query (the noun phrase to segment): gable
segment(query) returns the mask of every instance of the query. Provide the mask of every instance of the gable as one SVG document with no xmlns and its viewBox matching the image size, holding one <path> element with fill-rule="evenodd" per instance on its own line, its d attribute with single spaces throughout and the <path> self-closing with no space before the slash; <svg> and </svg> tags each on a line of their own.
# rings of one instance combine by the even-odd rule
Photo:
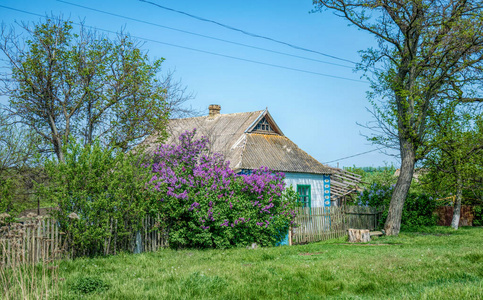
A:
<svg viewBox="0 0 483 300">
<path fill-rule="evenodd" d="M 249 126 L 245 132 L 248 133 L 273 134 L 275 134 L 283 136 L 283 133 L 273 119 L 269 113 L 266 109 L 257 119 L 254 123 Z"/>
</svg>

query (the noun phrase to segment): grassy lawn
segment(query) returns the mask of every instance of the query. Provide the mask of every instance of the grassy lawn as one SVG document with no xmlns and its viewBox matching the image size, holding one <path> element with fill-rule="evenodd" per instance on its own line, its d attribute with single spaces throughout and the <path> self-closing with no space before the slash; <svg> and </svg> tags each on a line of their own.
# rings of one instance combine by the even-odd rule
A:
<svg viewBox="0 0 483 300">
<path fill-rule="evenodd" d="M 82 259 L 62 262 L 60 268 L 61 286 L 64 298 L 70 299 L 302 299 L 341 298 L 354 299 L 358 298 L 435 299 L 483 299 L 483 228 L 465 228 L 455 231 L 449 228 L 437 227 L 422 229 L 418 232 L 404 232 L 398 237 L 384 237 L 376 238 L 368 244 L 350 245 L 343 239 L 290 247 L 260 248 L 253 250 L 242 249 L 220 250 L 187 250 L 177 251 L 169 250 L 135 255 L 127 254 L 104 258 Z M 99 278 L 109 285 L 108 289 L 79 296 L 74 287 L 85 277 Z"/>
</svg>

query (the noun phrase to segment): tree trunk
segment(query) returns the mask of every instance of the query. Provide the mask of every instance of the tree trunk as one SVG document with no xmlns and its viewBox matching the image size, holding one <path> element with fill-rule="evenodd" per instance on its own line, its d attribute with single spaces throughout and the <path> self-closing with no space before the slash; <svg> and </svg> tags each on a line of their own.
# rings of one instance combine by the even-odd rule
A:
<svg viewBox="0 0 483 300">
<path fill-rule="evenodd" d="M 410 142 L 404 140 L 401 144 L 401 156 L 402 162 L 398 179 L 392 195 L 387 218 L 384 227 L 386 235 L 398 235 L 400 230 L 401 220 L 403 207 L 410 187 L 414 171 L 415 161 L 415 153 Z"/>
<path fill-rule="evenodd" d="M 454 204 L 453 218 L 452 219 L 451 227 L 457 230 L 459 226 L 460 217 L 461 213 L 462 191 L 463 187 L 461 176 L 458 172 L 457 177 L 457 185 L 456 198 Z"/>
</svg>

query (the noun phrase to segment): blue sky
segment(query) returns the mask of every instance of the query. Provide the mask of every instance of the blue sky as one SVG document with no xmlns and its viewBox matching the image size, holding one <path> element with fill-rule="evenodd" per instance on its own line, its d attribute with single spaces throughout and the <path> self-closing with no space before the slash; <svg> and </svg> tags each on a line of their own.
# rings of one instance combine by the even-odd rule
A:
<svg viewBox="0 0 483 300">
<path fill-rule="evenodd" d="M 165 58 L 164 71 L 175 70 L 175 74 L 197 97 L 190 103 L 194 108 L 207 111 L 208 104 L 220 104 L 222 113 L 230 113 L 268 109 L 284 133 L 300 147 L 322 163 L 376 149 L 361 134 L 370 134 L 367 130 L 357 125 L 356 122 L 364 124 L 372 119 L 366 108 L 371 106 L 365 96 L 370 84 L 363 82 L 346 80 L 269 66 L 176 47 L 174 45 L 295 69 L 364 81 L 361 73 L 354 73 L 352 69 L 239 46 L 166 29 L 101 13 L 53 0 L 36 1 L 4 0 L 0 4 L 6 6 L 44 15 L 53 13 L 76 22 L 82 19 L 86 25 L 116 32 L 123 28 L 133 36 L 159 41 L 170 45 L 147 41 L 143 46 L 152 58 Z M 313 8 L 311 1 L 290 0 L 274 1 L 216 1 L 212 0 L 198 1 L 151 0 L 161 5 L 295 45 L 352 61 L 359 61 L 358 51 L 376 46 L 374 39 L 369 35 L 352 27 L 344 20 L 327 11 L 310 13 Z M 80 5 L 186 31 L 313 59 L 349 66 L 353 64 L 246 35 L 217 25 L 199 20 L 136 0 L 126 1 L 71 1 Z M 339 166 L 381 166 L 392 163 L 398 166 L 399 162 L 393 157 L 376 151 L 339 161 Z M 7 25 L 23 21 L 39 21 L 38 17 L 0 7 L 0 19 Z M 337 161 L 329 164 L 336 167 Z"/>
</svg>

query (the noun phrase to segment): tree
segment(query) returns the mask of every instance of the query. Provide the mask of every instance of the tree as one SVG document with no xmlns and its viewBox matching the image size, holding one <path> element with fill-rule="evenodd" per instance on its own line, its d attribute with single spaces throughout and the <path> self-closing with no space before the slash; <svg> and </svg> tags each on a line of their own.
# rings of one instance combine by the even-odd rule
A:
<svg viewBox="0 0 483 300">
<path fill-rule="evenodd" d="M 470 188 L 483 176 L 483 170 L 480 164 L 483 150 L 483 120 L 481 114 L 474 115 L 473 111 L 462 111 L 456 107 L 452 107 L 450 112 L 446 114 L 441 114 L 446 117 L 436 116 L 433 119 L 436 124 L 437 131 L 433 134 L 430 144 L 431 151 L 427 156 L 423 162 L 424 166 L 428 171 L 425 177 L 426 184 L 443 197 L 447 196 L 450 190 L 455 196 L 452 224 L 451 225 L 454 229 L 458 229 L 460 218 L 463 195 L 463 190 Z"/>
<path fill-rule="evenodd" d="M 60 161 L 64 161 L 62 146 L 70 137 L 81 138 L 89 145 L 98 137 L 105 145 L 119 147 L 125 151 L 138 143 L 142 138 L 156 131 L 163 136 L 168 113 L 163 82 L 157 78 L 163 59 L 149 60 L 146 52 L 140 49 L 140 45 L 123 33 L 118 34 L 117 38 L 112 40 L 93 31 L 87 31 L 83 25 L 75 33 L 71 22 L 52 17 L 32 27 L 23 23 L 22 28 L 28 38 L 21 39 L 13 29 L 2 28 L 0 49 L 5 57 L 5 61 L 11 69 L 11 74 L 6 74 L 2 79 L 2 92 L 9 96 L 9 112 L 21 122 L 36 132 L 55 154 Z"/>
<path fill-rule="evenodd" d="M 65 163 L 52 159 L 46 160 L 45 170 L 51 181 L 47 184 L 38 186 L 41 197 L 57 204 L 57 209 L 51 212 L 58 222 L 61 230 L 66 233 L 67 242 L 74 256 L 110 254 L 120 250 L 126 250 L 131 248 L 130 240 L 132 233 L 142 228 L 142 221 L 146 214 L 152 211 L 149 206 L 152 202 L 149 190 L 145 188 L 150 176 L 150 169 L 139 165 L 139 161 L 144 161 L 142 154 L 124 153 L 112 148 L 103 147 L 97 139 L 91 144 L 83 145 L 72 138 L 69 143 L 64 145 Z"/>
<path fill-rule="evenodd" d="M 20 208 L 14 206 L 14 199 L 17 202 L 24 202 L 29 199 L 28 194 L 25 188 L 32 185 L 32 181 L 39 178 L 32 179 L 29 175 L 36 173 L 33 168 L 37 151 L 36 146 L 37 141 L 36 136 L 27 129 L 17 124 L 10 118 L 5 113 L 0 106 L 0 212 L 11 211 Z"/>
<path fill-rule="evenodd" d="M 412 181 L 415 164 L 428 153 L 427 141 L 431 137 L 428 133 L 431 118 L 439 113 L 443 107 L 452 101 L 466 102 L 481 101 L 474 86 L 480 81 L 483 56 L 483 5 L 481 1 L 447 0 L 440 1 L 422 0 L 313 0 L 317 10 L 328 9 L 347 20 L 358 28 L 375 36 L 379 46 L 362 52 L 362 61 L 359 68 L 365 71 L 372 71 L 374 76 L 367 76 L 371 82 L 371 92 L 368 97 L 374 106 L 374 113 L 380 132 L 371 137 L 373 142 L 399 149 L 401 161 L 401 171 L 391 199 L 388 216 L 385 225 L 386 235 L 397 235 L 400 230 L 402 209 Z M 383 99 L 379 104 L 378 99 Z"/>
</svg>

